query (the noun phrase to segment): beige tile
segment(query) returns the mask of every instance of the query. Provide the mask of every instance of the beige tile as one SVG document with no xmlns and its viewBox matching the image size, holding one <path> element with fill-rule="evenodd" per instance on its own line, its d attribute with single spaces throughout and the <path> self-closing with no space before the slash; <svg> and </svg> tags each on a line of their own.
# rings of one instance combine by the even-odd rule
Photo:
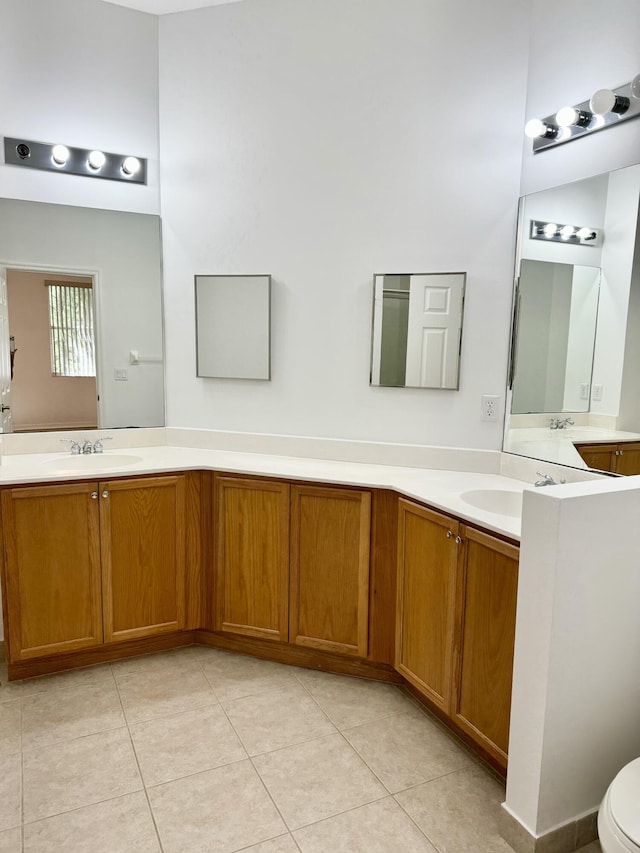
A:
<svg viewBox="0 0 640 853">
<path fill-rule="evenodd" d="M 110 664 L 116 681 L 129 675 L 166 669 L 180 669 L 186 661 L 191 663 L 194 659 L 191 645 L 178 648 L 115 661 Z"/>
<path fill-rule="evenodd" d="M 109 663 L 94 666 L 79 668 L 28 679 L 21 680 L 21 692 L 23 696 L 44 692 L 105 682 L 114 683 Z"/>
<path fill-rule="evenodd" d="M 179 669 L 169 668 L 141 672 L 116 679 L 127 721 L 131 724 L 214 704 L 217 700 L 197 663 L 185 660 Z"/>
<path fill-rule="evenodd" d="M 246 758 L 247 754 L 221 707 L 215 705 L 136 724 L 130 727 L 135 749 L 146 785 L 155 785 L 217 767 Z"/>
<path fill-rule="evenodd" d="M 579 853 L 602 853 L 602 848 L 599 841 L 595 841 L 585 846 L 579 848 Z"/>
<path fill-rule="evenodd" d="M 379 853 L 438 853 L 435 849 L 396 802 L 389 798 L 350 811 L 314 824 L 295 832 L 294 836 L 303 853 Z"/>
<path fill-rule="evenodd" d="M 197 658 L 216 695 L 221 702 L 252 695 L 279 687 L 289 686 L 295 683 L 293 668 L 286 665 L 219 650 L 207 649 L 207 654 Z"/>
<path fill-rule="evenodd" d="M 293 839 L 291 835 L 285 835 L 244 849 L 241 853 L 299 853 L 299 848 Z"/>
<path fill-rule="evenodd" d="M 476 853 L 481 850 L 485 853 L 512 853 L 512 849 L 498 833 L 498 818 L 500 805 L 505 795 L 504 787 L 479 766 L 456 772 L 397 794 L 396 799 L 428 837 L 441 853 Z"/>
<path fill-rule="evenodd" d="M 140 790 L 142 785 L 129 735 L 126 729 L 118 729 L 72 740 L 35 750 L 29 750 L 24 753 L 24 821 L 29 822 Z"/>
<path fill-rule="evenodd" d="M 7 830 L 21 825 L 22 779 L 21 757 L 18 752 L 13 754 L 0 757 L 0 831 Z"/>
<path fill-rule="evenodd" d="M 20 712 L 21 705 L 19 699 L 0 703 L 0 756 L 20 752 L 21 746 L 21 738 L 20 734 L 21 728 L 20 718 L 21 710 Z"/>
<path fill-rule="evenodd" d="M 305 690 L 298 684 L 293 684 L 289 687 L 276 689 L 224 703 L 224 707 L 233 725 L 250 755 L 255 755 L 312 739 L 326 734 L 335 733 L 336 729 L 323 712 Z"/>
<path fill-rule="evenodd" d="M 307 675 L 302 682 L 306 688 L 340 730 L 357 726 L 375 719 L 405 711 L 409 713 L 416 710 L 415 703 L 396 686 L 392 684 L 339 675 L 314 674 L 315 677 Z"/>
<path fill-rule="evenodd" d="M 250 762 L 246 760 L 148 789 L 149 797 L 165 853 L 228 853 L 286 833 L 285 826 Z"/>
<path fill-rule="evenodd" d="M 112 679 L 81 686 L 35 694 L 22 699 L 22 733 L 23 749 L 39 748 L 63 741 L 125 726 L 125 721 L 115 684 Z"/>
<path fill-rule="evenodd" d="M 352 729 L 345 730 L 343 734 L 391 793 L 413 786 L 474 764 L 468 754 L 433 721 L 424 714 L 418 715 L 411 713 L 385 717 Z"/>
<path fill-rule="evenodd" d="M 597 827 L 597 822 L 598 812 L 594 812 L 576 821 L 576 848 L 578 849 L 585 846 L 598 838 Z"/>
<path fill-rule="evenodd" d="M 0 833 L 0 853 L 22 853 L 22 833 L 20 828 L 15 828 Z"/>
<path fill-rule="evenodd" d="M 258 756 L 254 760 L 255 765 L 290 829 L 296 829 L 317 821 L 384 797 L 387 792 L 354 751 L 338 733 Z"/>
<path fill-rule="evenodd" d="M 155 829 L 145 794 L 139 792 L 85 807 L 26 825 L 24 829 L 24 853 L 50 853 L 57 851 L 68 853 L 109 853 L 158 853 L 160 849 Z"/>
<path fill-rule="evenodd" d="M 0 662 L 0 704 L 17 699 L 23 695 L 23 687 L 24 681 L 16 681 L 8 682 L 8 675 L 6 663 Z"/>
</svg>

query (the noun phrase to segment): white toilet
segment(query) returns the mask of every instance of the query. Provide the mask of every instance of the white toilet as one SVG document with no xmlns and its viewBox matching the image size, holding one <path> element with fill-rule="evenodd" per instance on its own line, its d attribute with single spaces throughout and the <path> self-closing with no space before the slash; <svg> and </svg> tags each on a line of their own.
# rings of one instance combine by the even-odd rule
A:
<svg viewBox="0 0 640 853">
<path fill-rule="evenodd" d="M 603 853 L 640 853 L 640 757 L 625 766 L 617 775 L 609 787 L 600 807 L 598 815 L 598 832 Z"/>
</svg>

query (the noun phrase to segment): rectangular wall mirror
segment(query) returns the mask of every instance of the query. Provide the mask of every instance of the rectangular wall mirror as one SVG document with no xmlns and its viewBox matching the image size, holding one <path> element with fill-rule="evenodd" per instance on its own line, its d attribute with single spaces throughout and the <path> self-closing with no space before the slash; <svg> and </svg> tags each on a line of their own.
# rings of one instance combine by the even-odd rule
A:
<svg viewBox="0 0 640 853">
<path fill-rule="evenodd" d="M 511 358 L 503 450 L 546 461 L 622 474 L 640 474 L 640 217 L 640 164 L 535 193 L 520 200 Z M 532 230 L 532 220 L 548 224 L 548 238 Z M 583 241 L 576 232 L 580 229 L 598 234 L 597 240 Z"/>
<path fill-rule="evenodd" d="M 197 377 L 270 380 L 270 303 L 271 277 L 267 275 L 195 275 L 197 371 Z"/>
<path fill-rule="evenodd" d="M 465 282 L 466 273 L 427 273 L 423 274 L 382 274 L 374 276 L 373 321 L 370 384 L 378 386 L 458 390 Z"/>
</svg>

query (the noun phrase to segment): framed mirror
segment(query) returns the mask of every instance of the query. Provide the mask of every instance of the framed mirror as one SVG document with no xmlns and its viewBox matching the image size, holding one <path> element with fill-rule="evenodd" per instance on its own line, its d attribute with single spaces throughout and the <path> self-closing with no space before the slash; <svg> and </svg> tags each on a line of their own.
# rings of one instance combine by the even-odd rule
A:
<svg viewBox="0 0 640 853">
<path fill-rule="evenodd" d="M 271 277 L 267 275 L 195 275 L 197 377 L 270 380 L 270 305 Z"/>
<path fill-rule="evenodd" d="M 376 386 L 421 388 L 458 390 L 463 312 L 466 273 L 425 273 L 421 274 L 379 274 L 374 276 L 373 319 L 370 384 Z"/>
<path fill-rule="evenodd" d="M 529 195 L 520 200 L 511 354 L 503 450 L 551 462 L 621 474 L 640 474 L 640 217 L 640 164 Z"/>
<path fill-rule="evenodd" d="M 9 407 L 12 423 L 3 420 L 3 429 L 22 432 L 88 428 L 151 427 L 164 425 L 164 354 L 163 337 L 160 220 L 158 216 L 0 198 L 0 267 L 6 280 L 7 330 L 0 323 L 0 366 L 10 359 L 14 374 L 7 373 L 9 402 L 6 397 L 3 368 L 2 399 Z"/>
</svg>

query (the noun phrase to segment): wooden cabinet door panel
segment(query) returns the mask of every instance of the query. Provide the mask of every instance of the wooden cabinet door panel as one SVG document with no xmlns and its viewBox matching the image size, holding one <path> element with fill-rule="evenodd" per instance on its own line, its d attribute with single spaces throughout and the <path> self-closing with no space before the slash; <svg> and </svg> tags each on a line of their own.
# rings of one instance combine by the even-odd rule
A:
<svg viewBox="0 0 640 853">
<path fill-rule="evenodd" d="M 368 644 L 369 570 L 371 502 L 370 493 L 364 491 L 307 486 L 293 486 L 291 490 L 291 561 L 290 640 L 296 644 L 349 655 L 366 656 Z"/>
<path fill-rule="evenodd" d="M 402 499 L 399 512 L 396 660 L 396 669 L 434 702 L 440 708 L 448 714 L 450 707 L 456 572 L 456 547 L 454 541 L 459 525 L 447 517 Z"/>
<path fill-rule="evenodd" d="M 104 629 L 105 642 L 114 642 L 182 630 L 185 623 L 185 489 L 184 476 L 165 476 L 131 480 L 117 480 L 100 483 L 100 507 L 103 585 Z"/>
<path fill-rule="evenodd" d="M 97 645 L 102 642 L 102 623 L 98 500 L 91 497 L 92 493 L 97 495 L 98 483 L 77 484 L 5 490 L 2 494 L 3 530 L 5 546 L 8 631 L 11 657 L 14 661 L 72 651 Z"/>
<path fill-rule="evenodd" d="M 615 453 L 618 445 L 602 444 L 595 444 L 593 445 L 575 445 L 578 452 L 588 467 L 593 469 L 611 472 L 615 471 L 616 458 Z"/>
<path fill-rule="evenodd" d="M 217 476 L 215 482 L 216 528 L 217 546 L 215 626 L 217 630 L 282 641 L 288 640 L 289 536 L 289 486 L 285 483 Z"/>
<path fill-rule="evenodd" d="M 463 527 L 461 531 L 464 543 L 459 559 L 458 569 L 456 645 L 453 719 L 497 760 L 506 765 L 508 747 L 518 574 L 518 548 L 472 528 Z"/>
<path fill-rule="evenodd" d="M 615 457 L 615 465 L 613 469 L 616 473 L 624 475 L 636 475 L 640 474 L 640 443 L 633 442 L 621 443 L 618 447 L 617 454 Z"/>
</svg>

